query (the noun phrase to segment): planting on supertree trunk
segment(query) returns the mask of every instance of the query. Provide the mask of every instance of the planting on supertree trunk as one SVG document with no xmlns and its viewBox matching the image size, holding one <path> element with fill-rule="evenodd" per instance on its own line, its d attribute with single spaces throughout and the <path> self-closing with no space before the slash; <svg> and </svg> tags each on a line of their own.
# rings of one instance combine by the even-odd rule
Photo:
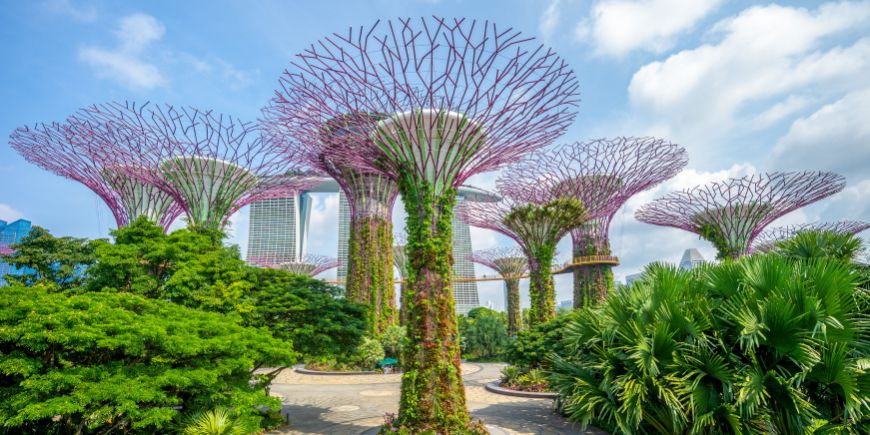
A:
<svg viewBox="0 0 870 435">
<path fill-rule="evenodd" d="M 393 248 L 393 260 L 395 267 L 398 272 L 399 278 L 403 280 L 405 273 L 405 269 L 408 263 L 408 258 L 406 252 L 407 239 L 404 233 L 398 233 L 393 236 L 394 245 Z M 407 304 L 404 299 L 400 299 L 399 320 L 400 324 L 403 326 L 407 325 L 408 318 L 407 313 Z M 399 298 L 405 298 L 404 284 L 400 282 L 399 285 Z"/>
<path fill-rule="evenodd" d="M 500 190 L 510 191 L 520 199 L 535 201 L 535 198 L 556 196 L 578 198 L 585 206 L 590 218 L 587 223 L 571 230 L 573 253 L 571 264 L 574 275 L 574 307 L 583 307 L 603 299 L 614 287 L 612 267 L 618 263 L 618 258 L 611 251 L 608 232 L 613 217 L 629 198 L 674 176 L 686 166 L 689 159 L 684 148 L 661 139 L 649 137 L 619 137 L 610 139 L 599 139 L 565 145 L 532 153 L 522 161 L 509 167 L 496 182 Z"/>
<path fill-rule="evenodd" d="M 555 317 L 555 291 L 552 273 L 552 268 L 558 242 L 571 230 L 586 223 L 587 215 L 582 203 L 575 198 L 556 198 L 540 203 L 524 203 L 513 200 L 509 192 L 499 192 L 505 198 L 497 203 L 468 202 L 459 209 L 459 217 L 470 225 L 493 230 L 512 238 L 519 244 L 528 262 L 529 274 L 529 289 L 531 302 L 530 319 L 530 326 L 544 322 Z"/>
<path fill-rule="evenodd" d="M 366 113 L 349 113 L 329 120 L 325 123 L 317 140 L 312 142 L 301 140 L 306 138 L 292 134 L 293 121 L 300 115 L 294 96 L 279 93 L 264 111 L 263 123 L 266 130 L 285 145 L 289 155 L 297 156 L 301 163 L 327 174 L 337 181 L 344 193 L 350 207 L 350 231 L 348 243 L 347 273 L 345 285 L 345 298 L 369 306 L 371 333 L 378 336 L 397 321 L 393 263 L 392 210 L 399 191 L 396 182 L 385 175 L 372 171 L 357 171 L 353 165 L 343 161 L 341 149 L 357 147 L 355 140 L 371 141 L 370 136 L 349 134 L 348 132 L 369 128 L 371 123 L 384 118 Z"/>
<path fill-rule="evenodd" d="M 368 28 L 356 28 L 334 34 L 310 46 L 293 60 L 293 66 L 282 76 L 279 94 L 300 109 L 298 115 L 285 121 L 284 126 L 297 141 L 312 143 L 321 136 L 324 123 L 349 114 L 366 113 L 374 116 L 361 117 L 363 125 L 344 131 L 347 141 L 357 146 L 336 149 L 337 158 L 361 173 L 380 173 L 396 181 L 406 209 L 409 263 L 405 269 L 404 301 L 408 301 L 408 346 L 404 348 L 402 394 L 398 415 L 391 423 L 404 433 L 457 433 L 482 431 L 472 423 L 466 408 L 459 366 L 460 358 L 451 282 L 451 220 L 457 189 L 470 175 L 495 169 L 555 140 L 574 119 L 578 85 L 573 73 L 559 56 L 516 31 L 487 22 L 433 17 L 379 22 Z"/>
<path fill-rule="evenodd" d="M 644 223 L 678 228 L 695 233 L 716 246 L 718 259 L 735 258 L 748 254 L 754 240 L 768 224 L 785 214 L 839 192 L 845 187 L 845 180 L 842 176 L 828 172 L 772 172 L 730 179 L 672 193 L 646 204 L 637 210 L 636 218 Z"/>
<path fill-rule="evenodd" d="M 508 335 L 515 336 L 522 328 L 522 317 L 520 299 L 520 290 L 519 286 L 521 277 L 528 271 L 528 261 L 523 251 L 516 248 L 494 248 L 485 250 L 478 250 L 473 253 L 472 261 L 494 270 L 504 278 L 507 303 L 508 323 Z"/>
<path fill-rule="evenodd" d="M 796 225 L 783 226 L 765 229 L 753 242 L 751 246 L 751 252 L 768 252 L 774 249 L 779 242 L 789 239 L 800 233 L 815 231 L 830 232 L 845 235 L 854 235 L 870 228 L 870 223 L 861 221 L 834 221 L 832 222 L 826 222 L 808 223 Z"/>
<path fill-rule="evenodd" d="M 33 127 L 18 128 L 10 135 L 10 145 L 28 161 L 53 173 L 82 183 L 102 199 L 113 215 L 117 227 L 122 227 L 142 216 L 162 226 L 165 230 L 183 211 L 170 195 L 135 178 L 127 176 L 125 168 L 105 162 L 94 155 L 108 144 L 122 143 L 129 140 L 139 140 L 137 135 L 132 136 L 124 129 L 105 123 L 86 123 L 72 116 L 64 123 L 37 124 Z"/>
<path fill-rule="evenodd" d="M 231 215 L 240 208 L 257 201 L 290 196 L 320 181 L 304 172 L 295 159 L 284 151 L 282 144 L 263 132 L 259 125 L 211 111 L 187 107 L 176 108 L 170 105 L 136 104 L 128 102 L 95 105 L 79 110 L 74 116 L 80 126 L 108 126 L 122 134 L 112 140 L 105 140 L 92 153 L 93 158 L 128 177 L 152 186 L 169 195 L 182 207 L 187 216 L 189 226 L 209 231 L 222 230 Z"/>
</svg>

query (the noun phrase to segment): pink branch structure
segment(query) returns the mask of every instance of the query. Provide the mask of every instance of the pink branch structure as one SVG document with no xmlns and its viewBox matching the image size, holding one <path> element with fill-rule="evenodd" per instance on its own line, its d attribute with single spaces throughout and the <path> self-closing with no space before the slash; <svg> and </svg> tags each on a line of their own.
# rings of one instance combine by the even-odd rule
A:
<svg viewBox="0 0 870 435">
<path fill-rule="evenodd" d="M 476 251 L 472 254 L 472 261 L 494 270 L 504 278 L 507 304 L 508 320 L 508 334 L 513 336 L 522 329 L 522 317 L 520 301 L 520 292 L 519 283 L 521 278 L 528 270 L 529 262 L 522 250 L 512 247 L 503 247 Z"/>
<path fill-rule="evenodd" d="M 783 226 L 765 229 L 752 243 L 751 248 L 751 252 L 768 252 L 774 249 L 777 243 L 791 238 L 800 233 L 813 231 L 830 232 L 838 234 L 844 234 L 855 235 L 870 228 L 870 223 L 861 221 L 836 221 L 832 222 L 826 222 L 808 223 L 797 225 Z"/>
<path fill-rule="evenodd" d="M 340 260 L 327 256 L 310 254 L 303 257 L 301 261 L 295 262 L 286 262 L 276 263 L 271 261 L 254 258 L 250 259 L 248 263 L 267 268 L 284 270 L 295 274 L 313 277 L 326 271 L 340 266 Z"/>
<path fill-rule="evenodd" d="M 451 283 L 451 219 L 457 188 L 470 176 L 511 163 L 529 151 L 548 145 L 565 131 L 575 118 L 579 87 L 572 71 L 555 53 L 514 30 L 486 21 L 432 17 L 378 22 L 367 28 L 361 27 L 328 36 L 301 52 L 282 76 L 276 97 L 284 114 L 282 127 L 292 139 L 304 144 L 315 144 L 323 137 L 323 126 L 331 121 L 353 116 L 354 126 L 340 132 L 345 145 L 330 151 L 332 159 L 363 174 L 377 173 L 395 180 L 407 211 L 409 265 L 406 269 L 404 292 L 410 308 L 409 341 L 404 357 L 403 396 L 395 424 L 404 431 L 449 433 L 468 432 L 472 426 L 465 404 L 460 372 L 456 322 Z"/>
<path fill-rule="evenodd" d="M 649 137 L 619 137 L 611 139 L 600 139 L 565 145 L 532 153 L 522 161 L 507 168 L 497 181 L 498 189 L 518 198 L 532 201 L 553 196 L 576 198 L 582 202 L 591 218 L 587 223 L 571 231 L 573 246 L 574 306 L 578 308 L 600 301 L 614 288 L 612 266 L 619 263 L 618 258 L 612 255 L 609 239 L 609 226 L 615 213 L 634 195 L 655 186 L 679 173 L 688 164 L 688 155 L 684 148 L 661 139 Z"/>
<path fill-rule="evenodd" d="M 182 212 L 182 208 L 167 194 L 126 174 L 115 165 L 93 158 L 93 151 L 108 142 L 118 139 L 123 133 L 111 128 L 94 129 L 83 135 L 75 120 L 72 118 L 64 123 L 37 124 L 33 127 L 24 127 L 16 129 L 10 136 L 10 145 L 28 161 L 48 171 L 66 178 L 74 180 L 86 186 L 102 199 L 113 215 L 117 226 L 121 228 L 142 215 L 166 229 Z"/>
<path fill-rule="evenodd" d="M 672 193 L 642 206 L 636 213 L 636 218 L 644 223 L 678 228 L 695 233 L 714 244 L 718 251 L 718 259 L 735 258 L 748 254 L 754 239 L 774 220 L 794 210 L 840 192 L 845 186 L 845 178 L 834 173 L 805 171 L 801 172 L 772 172 L 730 179 Z"/>
<path fill-rule="evenodd" d="M 171 196 L 184 209 L 190 226 L 220 230 L 233 212 L 255 201 L 289 196 L 317 183 L 317 179 L 297 166 L 280 144 L 262 131 L 257 124 L 242 121 L 230 116 L 194 108 L 176 108 L 169 105 L 137 104 L 128 102 L 94 105 L 81 110 L 74 115 L 81 131 L 110 128 L 123 133 L 92 150 L 93 157 L 107 166 L 123 170 L 125 175 L 157 188 Z"/>
<path fill-rule="evenodd" d="M 329 120 L 322 126 L 319 140 L 312 142 L 295 141 L 288 128 L 299 115 L 294 105 L 280 94 L 273 101 L 271 106 L 264 110 L 263 126 L 286 146 L 289 154 L 297 156 L 304 164 L 329 175 L 336 180 L 345 195 L 351 210 L 348 246 L 348 271 L 345 284 L 345 298 L 369 306 L 371 333 L 379 335 L 396 322 L 395 282 L 394 278 L 392 248 L 392 210 L 398 195 L 398 185 L 389 176 L 376 172 L 361 172 L 341 159 L 343 149 L 362 146 L 354 141 L 363 139 L 371 143 L 371 138 L 350 133 L 367 127 L 374 115 L 365 113 L 349 114 Z"/>
<path fill-rule="evenodd" d="M 555 198 L 539 203 L 528 203 L 516 201 L 509 192 L 499 191 L 503 199 L 498 202 L 467 202 L 457 209 L 457 216 L 469 225 L 492 230 L 508 236 L 518 243 L 527 260 L 530 277 L 530 290 L 531 305 L 530 320 L 532 324 L 543 322 L 555 317 L 555 292 L 552 276 L 557 242 L 573 229 L 586 223 L 587 215 L 580 201 L 574 198 Z"/>
</svg>

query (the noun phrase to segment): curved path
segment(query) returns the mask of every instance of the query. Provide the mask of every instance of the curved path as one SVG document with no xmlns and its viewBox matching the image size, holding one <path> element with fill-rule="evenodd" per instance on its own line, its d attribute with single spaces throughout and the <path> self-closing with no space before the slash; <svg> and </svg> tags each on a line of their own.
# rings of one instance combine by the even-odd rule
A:
<svg viewBox="0 0 870 435">
<path fill-rule="evenodd" d="M 401 375 L 323 376 L 298 374 L 290 370 L 285 370 L 272 382 L 271 393 L 282 398 L 282 414 L 291 422 L 289 426 L 270 433 L 277 434 L 359 434 L 383 424 L 385 413 L 397 413 Z M 513 434 L 605 434 L 601 431 L 591 430 L 581 432 L 578 427 L 553 412 L 553 400 L 512 397 L 495 394 L 485 390 L 485 383 L 498 379 L 504 364 L 486 363 L 465 363 L 462 368 L 468 406 L 474 417 Z"/>
</svg>

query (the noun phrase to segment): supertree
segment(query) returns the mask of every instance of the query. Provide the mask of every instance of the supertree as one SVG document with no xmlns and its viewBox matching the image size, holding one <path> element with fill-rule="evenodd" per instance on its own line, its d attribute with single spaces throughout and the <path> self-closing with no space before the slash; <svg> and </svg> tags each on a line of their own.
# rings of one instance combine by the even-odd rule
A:
<svg viewBox="0 0 870 435">
<path fill-rule="evenodd" d="M 367 125 L 345 131 L 354 147 L 341 147 L 339 158 L 361 173 L 379 172 L 396 180 L 407 212 L 409 266 L 406 270 L 404 291 L 410 293 L 409 345 L 405 347 L 402 399 L 395 424 L 404 430 L 449 433 L 467 431 L 470 425 L 459 368 L 460 359 L 451 282 L 451 219 L 457 188 L 469 177 L 513 161 L 525 153 L 553 142 L 574 119 L 579 87 L 572 71 L 557 55 L 514 30 L 488 22 L 432 17 L 381 22 L 331 35 L 303 51 L 281 78 L 281 93 L 298 108 L 298 116 L 285 125 L 300 142 L 311 143 L 319 139 L 325 122 L 352 114 L 368 113 Z"/>
<path fill-rule="evenodd" d="M 81 125 L 108 125 L 118 131 L 123 131 L 127 140 L 105 141 L 102 147 L 92 151 L 93 158 L 112 168 L 123 171 L 125 176 L 151 185 L 168 194 L 184 209 L 191 227 L 209 230 L 220 230 L 235 211 L 255 201 L 285 197 L 318 183 L 317 179 L 284 150 L 281 143 L 263 131 L 257 123 L 245 122 L 227 115 L 186 107 L 177 108 L 167 105 L 124 103 L 114 102 L 90 106 L 76 113 Z"/>
<path fill-rule="evenodd" d="M 393 236 L 393 261 L 395 268 L 398 272 L 400 279 L 404 277 L 405 273 L 404 271 L 408 264 L 408 258 L 406 254 L 406 248 L 407 240 L 405 234 L 403 233 L 395 233 Z M 402 326 L 407 325 L 407 302 L 403 299 L 400 302 L 399 321 Z M 403 292 L 404 285 L 401 281 L 399 284 L 399 293 L 400 299 L 405 297 L 405 292 Z"/>
<path fill-rule="evenodd" d="M 248 262 L 265 268 L 284 270 L 295 274 L 313 277 L 328 270 L 338 267 L 341 263 L 338 259 L 324 255 L 308 254 L 303 257 L 300 261 L 288 262 L 273 262 L 265 259 L 251 258 Z"/>
<path fill-rule="evenodd" d="M 505 287 L 507 296 L 508 330 L 509 335 L 514 336 L 522 327 L 522 317 L 520 299 L 520 290 L 519 286 L 521 277 L 528 271 L 528 261 L 523 251 L 513 247 L 503 247 L 474 251 L 472 261 L 494 270 L 505 280 Z"/>
<path fill-rule="evenodd" d="M 292 135 L 285 132 L 285 124 L 300 115 L 294 101 L 279 93 L 264 111 L 263 124 L 276 138 L 284 143 L 289 153 L 298 157 L 305 164 L 332 177 L 343 191 L 350 207 L 350 227 L 347 254 L 347 274 L 345 284 L 345 298 L 369 306 L 369 323 L 372 335 L 378 335 L 396 322 L 396 308 L 393 263 L 392 210 L 398 195 L 398 187 L 392 179 L 377 172 L 362 172 L 343 162 L 338 151 L 345 147 L 356 147 L 360 136 L 345 134 L 350 130 L 364 128 L 374 120 L 372 114 L 350 114 L 329 120 L 322 126 L 320 138 L 313 142 L 294 141 Z M 363 140 L 372 141 L 368 136 L 362 136 Z"/>
<path fill-rule="evenodd" d="M 783 226 L 765 229 L 753 242 L 751 246 L 751 252 L 767 252 L 773 249 L 778 242 L 789 239 L 802 232 L 819 231 L 832 232 L 838 234 L 847 234 L 854 235 L 870 228 L 870 223 L 861 221 L 835 221 L 831 222 L 826 222 L 808 223 L 796 225 Z"/>
<path fill-rule="evenodd" d="M 579 142 L 536 152 L 504 171 L 497 181 L 497 186 L 522 198 L 544 197 L 553 195 L 576 198 L 582 201 L 590 217 L 587 223 L 572 230 L 573 257 L 570 267 L 574 275 L 574 306 L 579 308 L 602 299 L 614 286 L 612 267 L 618 264 L 618 259 L 612 252 L 609 239 L 609 227 L 613 217 L 629 198 L 674 176 L 688 164 L 688 156 L 684 148 L 661 139 L 649 137 L 618 137 Z"/>
<path fill-rule="evenodd" d="M 647 223 L 678 228 L 693 232 L 712 243 L 718 251 L 717 259 L 735 258 L 748 254 L 753 241 L 768 224 L 787 213 L 841 191 L 845 185 L 845 180 L 842 176 L 828 172 L 805 171 L 801 172 L 773 172 L 734 178 L 672 193 L 642 206 L 636 213 L 636 219 Z"/>
<path fill-rule="evenodd" d="M 556 254 L 556 245 L 568 232 L 586 222 L 587 215 L 581 202 L 575 198 L 566 198 L 558 197 L 536 203 L 514 201 L 510 193 L 502 191 L 503 201 L 495 203 L 469 202 L 458 209 L 458 216 L 470 225 L 494 230 L 516 240 L 527 259 L 529 272 L 529 290 L 531 302 L 530 317 L 531 326 L 555 318 L 555 291 L 553 279 L 554 261 Z"/>
<path fill-rule="evenodd" d="M 17 128 L 10 136 L 10 145 L 28 161 L 50 172 L 79 182 L 86 186 L 102 199 L 111 212 L 119 228 L 142 216 L 168 229 L 169 225 L 183 212 L 182 208 L 166 193 L 127 175 L 119 166 L 94 158 L 94 151 L 101 148 L 106 142 L 126 139 L 126 132 L 106 126 L 85 131 L 75 118 L 71 117 L 67 122 L 40 123 L 32 127 Z"/>
</svg>

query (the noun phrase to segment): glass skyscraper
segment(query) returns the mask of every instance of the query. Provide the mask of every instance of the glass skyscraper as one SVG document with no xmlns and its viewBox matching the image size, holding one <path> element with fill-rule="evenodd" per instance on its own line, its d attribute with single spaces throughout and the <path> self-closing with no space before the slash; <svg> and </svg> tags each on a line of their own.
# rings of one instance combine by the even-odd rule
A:
<svg viewBox="0 0 870 435">
<path fill-rule="evenodd" d="M 267 199 L 253 203 L 250 208 L 250 222 L 247 252 L 247 259 L 249 263 L 255 260 L 277 263 L 294 262 L 299 261 L 306 253 L 311 200 L 307 192 L 286 198 Z"/>
<path fill-rule="evenodd" d="M 0 220 L 0 254 L 8 254 L 13 252 L 10 246 L 19 242 L 30 233 L 32 226 L 31 221 L 20 219 L 8 224 L 5 220 Z M 15 275 L 23 272 L 0 260 L 0 286 L 5 284 L 4 276 L 9 275 Z"/>
</svg>

